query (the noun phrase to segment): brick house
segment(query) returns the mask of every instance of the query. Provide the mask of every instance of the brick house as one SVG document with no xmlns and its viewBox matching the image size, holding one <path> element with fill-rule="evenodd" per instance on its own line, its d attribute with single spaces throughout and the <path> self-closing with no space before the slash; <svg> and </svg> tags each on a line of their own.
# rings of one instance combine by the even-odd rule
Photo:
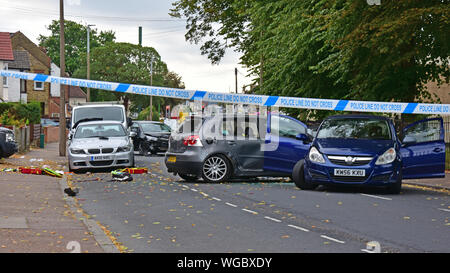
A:
<svg viewBox="0 0 450 273">
<path fill-rule="evenodd" d="M 15 33 L 11 33 L 11 39 L 12 49 L 20 51 L 26 51 L 28 54 L 30 65 L 30 73 L 36 73 L 50 75 L 50 67 L 51 61 L 44 51 L 30 40 L 22 33 L 19 31 Z M 49 109 L 50 87 L 50 83 L 41 82 L 33 81 L 26 81 L 26 92 L 27 102 L 40 102 L 42 111 L 41 114 L 42 117 L 49 117 Z"/>
<path fill-rule="evenodd" d="M 10 36 L 8 32 L 0 32 L 0 69 L 3 70 L 7 70 L 8 68 L 6 62 L 9 61 L 14 61 L 14 57 L 12 49 L 11 41 Z M 8 83 L 8 78 L 4 77 L 0 77 L 0 101 L 7 100 L 8 100 L 8 95 L 7 91 Z"/>
</svg>

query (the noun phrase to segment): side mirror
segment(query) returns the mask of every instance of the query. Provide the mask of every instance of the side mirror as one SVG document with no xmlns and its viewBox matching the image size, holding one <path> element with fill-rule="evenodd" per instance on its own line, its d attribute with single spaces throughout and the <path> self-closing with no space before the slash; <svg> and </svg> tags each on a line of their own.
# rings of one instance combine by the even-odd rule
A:
<svg viewBox="0 0 450 273">
<path fill-rule="evenodd" d="M 132 124 L 133 126 L 133 122 L 131 118 L 129 117 L 127 117 L 127 125 L 129 128 Z"/>
<path fill-rule="evenodd" d="M 137 136 L 137 133 L 132 131 L 129 133 L 129 136 L 133 138 Z"/>
<path fill-rule="evenodd" d="M 405 136 L 402 142 L 402 146 L 406 146 L 417 143 L 417 139 L 411 136 L 407 136 L 409 135 Z"/>
<path fill-rule="evenodd" d="M 296 134 L 296 139 L 304 142 L 310 142 L 310 137 L 309 139 L 308 135 L 301 133 L 297 135 Z"/>
</svg>

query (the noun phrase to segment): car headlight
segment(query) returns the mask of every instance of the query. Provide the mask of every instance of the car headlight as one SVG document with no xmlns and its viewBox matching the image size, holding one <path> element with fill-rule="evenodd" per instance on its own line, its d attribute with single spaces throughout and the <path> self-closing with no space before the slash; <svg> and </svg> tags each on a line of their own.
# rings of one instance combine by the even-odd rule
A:
<svg viewBox="0 0 450 273">
<path fill-rule="evenodd" d="M 149 141 L 156 141 L 159 140 L 155 137 L 150 136 L 146 136 L 146 139 Z"/>
<path fill-rule="evenodd" d="M 74 154 L 85 154 L 85 151 L 82 149 L 70 149 L 71 153 Z"/>
<path fill-rule="evenodd" d="M 121 146 L 123 147 L 118 147 L 117 152 L 127 152 L 131 151 L 131 146 Z"/>
<path fill-rule="evenodd" d="M 390 148 L 380 156 L 377 160 L 375 164 L 378 165 L 388 164 L 393 162 L 395 160 L 396 156 L 396 152 L 394 148 Z"/>
<path fill-rule="evenodd" d="M 10 133 L 7 133 L 6 136 L 6 142 L 14 142 L 14 134 Z"/>
<path fill-rule="evenodd" d="M 308 155 L 310 160 L 313 162 L 318 163 L 325 163 L 325 161 L 323 155 L 316 149 L 318 148 L 312 147 L 310 150 L 309 155 Z"/>
</svg>

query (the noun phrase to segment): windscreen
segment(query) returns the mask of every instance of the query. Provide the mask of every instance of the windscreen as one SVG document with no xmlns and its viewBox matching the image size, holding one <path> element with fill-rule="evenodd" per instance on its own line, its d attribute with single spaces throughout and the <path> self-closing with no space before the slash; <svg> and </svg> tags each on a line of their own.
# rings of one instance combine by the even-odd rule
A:
<svg viewBox="0 0 450 273">
<path fill-rule="evenodd" d="M 144 132 L 171 132 L 170 127 L 164 124 L 154 123 L 141 123 L 141 126 Z"/>
<path fill-rule="evenodd" d="M 78 126 L 76 133 L 75 132 L 74 138 L 83 138 L 106 137 L 123 137 L 127 135 L 122 125 L 118 124 L 95 124 L 91 125 L 82 125 Z"/>
<path fill-rule="evenodd" d="M 93 107 L 79 108 L 74 111 L 74 119 L 73 124 L 75 124 L 80 120 L 85 119 L 96 118 L 100 118 L 105 121 L 105 120 L 110 121 L 115 121 L 124 122 L 124 116 L 123 109 L 120 107 L 116 107 L 110 106 L 112 107 Z"/>
<path fill-rule="evenodd" d="M 352 119 L 348 118 L 342 119 L 333 119 L 325 120 L 322 124 L 317 134 L 317 138 L 341 138 L 364 139 L 376 139 L 387 140 L 392 139 L 389 127 L 388 122 L 384 120 L 356 118 Z"/>
</svg>

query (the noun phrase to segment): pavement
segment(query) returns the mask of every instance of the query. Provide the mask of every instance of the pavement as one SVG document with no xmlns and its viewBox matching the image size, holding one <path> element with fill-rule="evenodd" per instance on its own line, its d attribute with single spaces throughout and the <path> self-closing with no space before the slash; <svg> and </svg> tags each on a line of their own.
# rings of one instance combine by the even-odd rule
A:
<svg viewBox="0 0 450 273">
<path fill-rule="evenodd" d="M 11 253 L 15 252 L 26 253 L 30 252 L 49 253 L 88 252 L 86 253 L 119 252 L 120 248 L 114 241 L 114 237 L 108 235 L 108 229 L 89 217 L 78 204 L 77 198 L 69 197 L 62 190 L 71 184 L 67 174 L 62 178 L 57 178 L 44 175 L 35 175 L 6 172 L 0 171 L 0 252 Z M 59 156 L 59 148 L 58 143 L 46 144 L 44 149 L 34 148 L 26 154 L 16 154 L 9 158 L 0 160 L 0 169 L 22 167 L 48 167 L 55 170 L 65 170 L 66 158 Z M 446 178 L 436 179 L 404 180 L 404 186 L 423 187 L 427 189 L 450 190 L 450 173 L 446 172 Z"/>
<path fill-rule="evenodd" d="M 71 252 L 82 253 L 92 253 L 115 252 L 107 247 L 111 243 L 100 228 L 87 220 L 76 206 L 76 200 L 64 194 L 63 190 L 67 185 L 65 179 L 42 175 L 23 174 L 10 172 L 0 172 L 0 253 L 67 253 Z M 0 169 L 22 167 L 48 167 L 55 170 L 64 170 L 65 157 L 59 157 L 58 143 L 46 145 L 45 149 L 33 149 L 25 155 L 16 154 L 9 158 L 0 160 Z"/>
</svg>

